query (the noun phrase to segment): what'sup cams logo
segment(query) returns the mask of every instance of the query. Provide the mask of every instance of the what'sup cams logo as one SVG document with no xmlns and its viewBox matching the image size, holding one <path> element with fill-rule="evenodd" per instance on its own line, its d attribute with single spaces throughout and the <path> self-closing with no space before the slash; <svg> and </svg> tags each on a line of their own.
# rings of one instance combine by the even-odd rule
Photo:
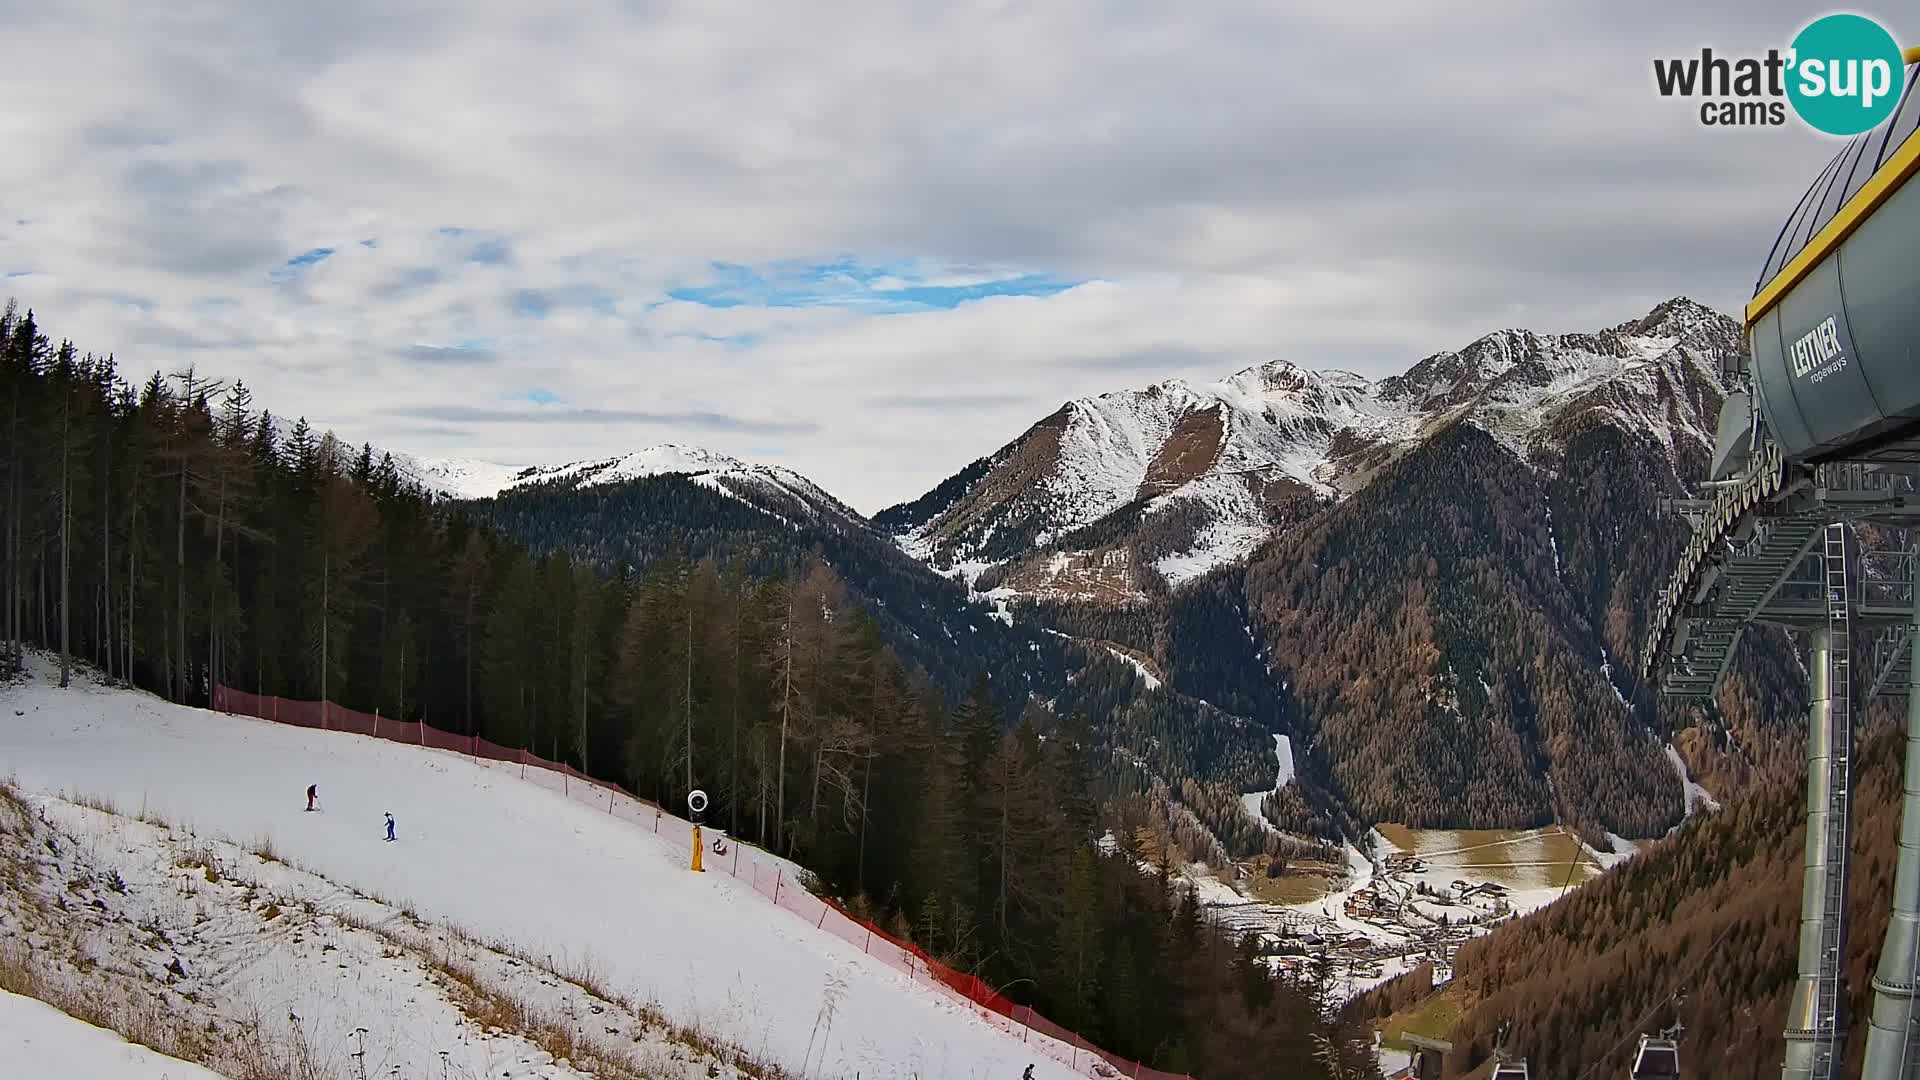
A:
<svg viewBox="0 0 1920 1080">
<path fill-rule="evenodd" d="M 1894 37 L 1874 20 L 1855 14 L 1832 14 L 1815 20 L 1799 32 L 1787 50 L 1770 49 L 1764 57 L 1726 57 L 1704 47 L 1698 56 L 1653 60 L 1655 82 L 1660 96 L 1700 99 L 1699 116 L 1701 124 L 1714 127 L 1780 126 L 1786 123 L 1789 107 L 1806 125 L 1831 136 L 1851 136 L 1875 128 L 1896 111 L 1907 79 L 1902 50 Z"/>
</svg>

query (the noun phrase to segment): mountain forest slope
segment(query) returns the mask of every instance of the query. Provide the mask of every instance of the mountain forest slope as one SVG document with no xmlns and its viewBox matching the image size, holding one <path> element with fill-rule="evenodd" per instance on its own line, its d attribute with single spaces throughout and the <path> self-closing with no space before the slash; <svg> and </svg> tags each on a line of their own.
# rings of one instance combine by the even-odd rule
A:
<svg viewBox="0 0 1920 1080">
<path fill-rule="evenodd" d="M 1683 1047 L 1690 1076 L 1727 1080 L 1760 1080 L 1778 1075 L 1784 1049 L 1783 1029 L 1795 971 L 1804 836 L 1804 793 L 1797 783 L 1778 780 L 1733 799 L 1719 813 L 1696 817 L 1677 833 L 1561 901 L 1462 947 L 1451 994 L 1464 1011 L 1452 1040 L 1464 1050 L 1450 1066 L 1458 1076 L 1486 1061 L 1501 1025 L 1511 1023 L 1508 1047 L 1528 1056 L 1536 1075 L 1620 1075 L 1632 1037 L 1678 1020 L 1687 1028 Z M 1844 1075 L 1859 1074 L 1874 971 L 1886 926 L 1898 830 L 1902 740 L 1881 725 L 1857 756 L 1850 914 L 1853 920 L 1846 970 L 1855 1027 Z"/>
<path fill-rule="evenodd" d="M 1729 784 L 1791 766 L 1790 723 L 1797 706 L 1790 647 L 1778 634 L 1754 634 L 1712 715 L 1667 707 L 1633 681 L 1645 610 L 1684 538 L 1686 525 L 1657 508 L 1703 472 L 1722 393 L 1718 371 L 1744 347 L 1733 321 L 1681 298 L 1594 335 L 1499 331 L 1378 382 L 1274 362 L 1211 384 L 1168 383 L 1069 403 L 1018 440 L 914 499 L 865 520 L 795 474 L 675 447 L 603 462 L 521 471 L 469 512 L 538 551 L 565 549 L 579 562 L 641 574 L 674 552 L 782 573 L 821 558 L 872 611 L 887 644 L 953 696 L 986 670 L 1002 710 L 1088 711 L 1115 756 L 1114 780 L 1137 790 L 1207 788 L 1194 808 L 1230 850 L 1258 846 L 1259 831 L 1221 797 L 1262 788 L 1271 731 L 1292 737 L 1299 778 L 1270 803 L 1269 822 L 1291 832 L 1352 833 L 1382 819 L 1429 827 L 1576 824 L 1591 838 L 1658 835 L 1681 819 L 1683 786 L 1666 744 L 1696 773 Z"/>
</svg>

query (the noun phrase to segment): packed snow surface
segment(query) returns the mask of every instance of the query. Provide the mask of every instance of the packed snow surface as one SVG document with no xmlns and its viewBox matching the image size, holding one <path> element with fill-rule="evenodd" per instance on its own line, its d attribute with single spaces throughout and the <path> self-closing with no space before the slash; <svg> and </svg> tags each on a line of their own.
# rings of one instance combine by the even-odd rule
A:
<svg viewBox="0 0 1920 1080">
<path fill-rule="evenodd" d="M 1275 828 L 1264 817 L 1261 810 L 1262 803 L 1269 794 L 1276 794 L 1294 779 L 1295 773 L 1290 737 L 1275 733 L 1274 738 L 1278 770 L 1274 786 L 1268 791 L 1253 792 L 1242 796 L 1242 801 L 1249 815 L 1271 830 Z"/>
<path fill-rule="evenodd" d="M 1686 816 L 1691 817 L 1700 806 L 1710 811 L 1719 811 L 1720 805 L 1711 796 L 1704 787 L 1692 779 L 1683 760 L 1674 746 L 1669 743 L 1664 748 L 1666 755 L 1676 771 L 1683 786 L 1684 812 Z"/>
<path fill-rule="evenodd" d="M 690 1047 L 634 1002 L 599 997 L 582 967 L 557 974 L 555 958 L 512 955 L 284 862 L 272 850 L 199 836 L 167 823 L 124 816 L 131 809 L 83 806 L 54 795 L 29 795 L 31 835 L 0 834 L 0 855 L 37 870 L 0 881 L 0 924 L 8 944 L 24 944 L 50 1001 L 85 1000 L 108 1016 L 138 1024 L 158 1012 L 233 1049 L 236 1056 L 207 1064 L 251 1074 L 297 1069 L 303 1046 L 317 1066 L 337 1065 L 368 1076 L 443 1076 L 450 1080 L 582 1080 L 598 1069 L 594 1054 L 662 1080 L 741 1080 L 745 1074 L 711 1052 Z M 568 1031 L 582 1064 L 557 1059 L 533 1039 L 539 1029 Z M 491 1025 L 507 1000 L 521 1011 L 509 1030 Z"/>
<path fill-rule="evenodd" d="M 166 1056 L 126 1041 L 120 1035 L 73 1018 L 38 1000 L 0 991 L 0 1062 L 7 1076 L 56 1080 L 218 1080 L 218 1074 L 198 1066 Z"/>
<path fill-rule="evenodd" d="M 0 759 L 26 792 L 95 794 L 147 810 L 203 835 L 269 839 L 287 862 L 366 894 L 566 966 L 590 965 L 616 994 L 656 1001 L 667 1017 L 792 1068 L 812 1061 L 808 1075 L 958 1077 L 1005 1080 L 1033 1063 L 1036 1077 L 1070 1077 L 1075 1072 L 982 1020 L 969 1007 L 770 904 L 740 875 L 687 872 L 679 848 L 606 811 L 453 754 L 338 733 L 313 731 L 171 705 L 150 696 L 83 683 L 65 692 L 47 684 L 43 678 L 0 690 L 5 706 L 20 713 L 0 728 Z M 317 784 L 324 811 L 303 813 L 306 785 Z M 398 843 L 382 842 L 382 814 L 397 820 Z"/>
<path fill-rule="evenodd" d="M 1119 649 L 1111 646 L 1106 646 L 1107 650 L 1117 659 L 1133 667 L 1142 678 L 1145 688 L 1150 691 L 1159 689 L 1162 683 L 1142 661 Z"/>
</svg>

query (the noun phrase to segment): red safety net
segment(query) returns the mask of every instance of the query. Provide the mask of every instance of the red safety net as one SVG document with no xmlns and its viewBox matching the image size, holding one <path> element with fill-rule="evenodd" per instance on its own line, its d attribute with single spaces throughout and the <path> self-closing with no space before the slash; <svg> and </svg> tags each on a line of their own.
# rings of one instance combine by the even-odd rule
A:
<svg viewBox="0 0 1920 1080">
<path fill-rule="evenodd" d="M 703 851 L 704 870 L 732 874 L 771 902 L 914 979 L 930 983 L 971 1004 L 984 1019 L 1085 1076 L 1131 1080 L 1193 1080 L 1187 1074 L 1163 1072 L 1103 1050 L 1024 1005 L 1017 1004 L 976 976 L 944 965 L 921 949 L 813 894 L 796 877 L 794 865 L 732 838 L 722 838 L 722 845 Z M 419 722 L 401 722 L 332 705 L 262 696 L 217 685 L 212 698 L 215 710 L 281 723 L 367 735 L 467 755 L 476 762 L 501 763 L 518 771 L 525 779 L 606 811 L 649 830 L 691 864 L 692 824 L 612 784 L 588 777 L 569 766 L 474 736 L 452 734 Z"/>
</svg>

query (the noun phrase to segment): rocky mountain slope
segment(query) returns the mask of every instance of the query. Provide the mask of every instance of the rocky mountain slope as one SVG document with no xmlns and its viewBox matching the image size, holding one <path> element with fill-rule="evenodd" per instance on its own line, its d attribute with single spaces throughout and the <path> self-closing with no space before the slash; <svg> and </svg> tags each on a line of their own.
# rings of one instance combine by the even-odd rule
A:
<svg viewBox="0 0 1920 1080">
<path fill-rule="evenodd" d="M 1072 404 L 1021 440 L 922 499 L 875 519 L 900 533 L 902 545 L 996 597 L 1034 597 L 1050 626 L 1121 645 L 1166 675 L 1170 687 L 1272 725 L 1292 737 L 1300 772 L 1277 825 L 1308 828 L 1323 811 L 1437 827 L 1573 823 L 1602 845 L 1607 835 L 1657 836 L 1684 816 L 1686 770 L 1740 782 L 1789 767 L 1801 693 L 1788 678 L 1793 653 L 1780 634 L 1755 633 L 1711 716 L 1670 706 L 1631 679 L 1648 601 L 1662 584 L 1687 528 L 1657 506 L 1704 473 L 1722 392 L 1719 371 L 1743 347 L 1736 323 L 1682 298 L 1592 335 L 1499 331 L 1377 383 L 1269 364 L 1202 391 L 1174 384 Z M 1117 508 L 1045 497 L 1059 479 L 1086 473 L 1088 460 L 1104 462 L 1109 503 L 1134 474 L 1143 486 Z M 1207 495 L 1232 488 L 1258 460 L 1289 483 L 1293 502 L 1237 503 Z M 1123 474 L 1116 462 L 1170 462 Z M 1025 558 L 1008 535 L 1045 547 Z M 1211 542 L 1237 532 L 1236 550 Z"/>
<path fill-rule="evenodd" d="M 1264 542 L 1368 484 L 1383 468 L 1457 424 L 1476 426 L 1523 460 L 1560 449 L 1583 417 L 1592 416 L 1657 442 L 1669 456 L 1707 446 L 1717 414 L 1719 364 L 1741 348 L 1737 328 L 1727 318 L 1680 297 L 1633 321 L 1590 334 L 1543 334 L 1522 330 L 1499 330 L 1459 350 L 1428 356 L 1405 373 L 1375 383 L 1346 372 L 1309 370 L 1283 360 L 1247 369 L 1220 382 L 1196 385 L 1179 380 L 1069 402 L 1017 439 L 920 498 L 876 514 L 875 524 L 896 534 L 905 548 L 936 566 L 1015 594 L 1106 601 L 1137 600 L 1246 558 Z"/>
</svg>

